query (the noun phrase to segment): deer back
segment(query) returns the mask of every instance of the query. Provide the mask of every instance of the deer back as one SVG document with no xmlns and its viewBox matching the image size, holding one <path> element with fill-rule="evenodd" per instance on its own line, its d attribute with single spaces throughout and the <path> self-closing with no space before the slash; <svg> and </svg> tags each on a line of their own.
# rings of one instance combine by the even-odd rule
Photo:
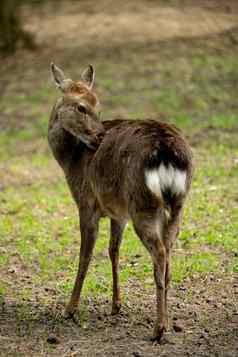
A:
<svg viewBox="0 0 238 357">
<path fill-rule="evenodd" d="M 192 157 L 190 148 L 178 129 L 171 125 L 153 120 L 133 121 L 135 120 L 117 120 L 110 123 L 102 122 L 107 129 L 106 133 L 90 165 L 90 178 L 93 189 L 101 205 L 105 211 L 114 216 L 123 215 L 127 217 L 131 215 L 131 210 L 136 209 L 144 209 L 148 206 L 158 205 L 158 200 L 165 201 L 169 196 L 174 197 L 175 195 L 185 196 L 190 186 L 192 170 Z"/>
</svg>

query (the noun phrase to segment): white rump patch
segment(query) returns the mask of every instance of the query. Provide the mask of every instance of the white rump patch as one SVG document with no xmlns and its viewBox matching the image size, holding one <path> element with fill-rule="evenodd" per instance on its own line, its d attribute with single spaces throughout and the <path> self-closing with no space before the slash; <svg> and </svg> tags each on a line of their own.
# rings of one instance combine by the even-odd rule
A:
<svg viewBox="0 0 238 357">
<path fill-rule="evenodd" d="M 170 189 L 173 194 L 179 194 L 185 192 L 186 182 L 186 171 L 181 170 L 174 167 L 170 164 L 166 167 L 162 162 L 158 168 L 145 171 L 145 178 L 147 187 L 157 196 L 162 197 L 162 193 L 168 189 Z"/>
</svg>

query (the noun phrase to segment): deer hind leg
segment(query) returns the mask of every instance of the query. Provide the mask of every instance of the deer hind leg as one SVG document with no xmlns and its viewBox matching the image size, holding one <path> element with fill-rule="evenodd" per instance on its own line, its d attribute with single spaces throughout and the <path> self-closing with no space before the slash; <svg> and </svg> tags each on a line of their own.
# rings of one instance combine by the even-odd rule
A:
<svg viewBox="0 0 238 357">
<path fill-rule="evenodd" d="M 125 222 L 119 222 L 113 219 L 111 219 L 111 232 L 109 248 L 109 255 L 111 260 L 112 268 L 113 286 L 112 307 L 112 313 L 113 315 L 118 313 L 120 309 L 121 305 L 120 293 L 119 278 L 118 270 L 119 260 L 119 252 L 120 246 L 122 239 L 123 231 L 125 226 Z"/>
<path fill-rule="evenodd" d="M 166 264 L 165 279 L 165 327 L 167 331 L 169 326 L 168 308 L 168 292 L 170 287 L 171 275 L 171 265 L 170 267 L 171 255 L 170 250 L 169 248 L 168 250 L 166 246 Z"/>
<path fill-rule="evenodd" d="M 153 262 L 154 268 L 154 277 L 156 288 L 156 296 L 157 316 L 156 321 L 154 327 L 153 340 L 161 341 L 160 340 L 163 334 L 167 327 L 167 315 L 165 299 L 165 287 L 166 265 L 166 248 L 163 241 L 162 236 L 164 220 L 162 213 L 161 217 L 157 215 L 154 219 L 144 217 L 139 220 L 133 221 L 136 232 L 144 245 L 150 254 Z"/>
<path fill-rule="evenodd" d="M 86 276 L 91 259 L 97 236 L 98 230 L 98 218 L 95 214 L 81 220 L 80 223 L 81 239 L 80 254 L 78 270 L 73 290 L 71 295 L 71 299 L 66 308 L 66 313 L 69 317 L 72 316 L 77 309 L 79 303 L 81 291 L 83 286 L 84 280 Z"/>
<path fill-rule="evenodd" d="M 173 209 L 171 213 L 171 216 L 164 228 L 163 238 L 166 249 L 166 262 L 165 283 L 165 300 L 166 312 L 168 312 L 168 308 L 167 310 L 168 301 L 167 303 L 168 297 L 168 293 L 170 285 L 171 275 L 171 269 L 170 265 L 171 257 L 171 250 L 174 242 L 177 238 L 179 234 L 180 223 L 181 221 L 182 215 L 182 211 L 181 206 L 178 206 Z M 167 322 L 167 327 L 168 325 L 168 313 L 167 314 L 166 318 Z"/>
</svg>

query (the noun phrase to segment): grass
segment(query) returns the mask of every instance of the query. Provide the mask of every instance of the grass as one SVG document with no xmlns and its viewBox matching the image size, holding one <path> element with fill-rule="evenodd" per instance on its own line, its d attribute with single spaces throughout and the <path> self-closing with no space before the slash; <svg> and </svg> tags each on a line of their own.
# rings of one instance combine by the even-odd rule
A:
<svg viewBox="0 0 238 357">
<path fill-rule="evenodd" d="M 133 118 L 142 117 L 147 113 L 155 117 L 158 112 L 163 114 L 165 119 L 177 124 L 186 134 L 194 145 L 194 153 L 196 165 L 191 193 L 186 205 L 180 241 L 175 245 L 173 261 L 173 284 L 180 284 L 185 278 L 198 274 L 207 274 L 211 272 L 238 272 L 237 211 L 237 159 L 238 155 L 237 134 L 238 111 L 236 106 L 237 92 L 229 90 L 238 73 L 235 57 L 230 53 L 219 56 L 210 53 L 206 55 L 190 54 L 186 57 L 178 57 L 175 70 L 173 59 L 157 64 L 153 62 L 155 70 L 147 75 L 132 53 L 131 61 L 134 65 L 135 74 L 128 71 L 129 81 L 116 73 L 113 79 L 114 65 L 99 63 L 100 76 L 98 83 L 105 106 L 105 117 L 111 117 L 121 113 Z M 42 304 L 47 304 L 51 298 L 42 290 L 43 286 L 54 290 L 59 297 L 66 301 L 72 288 L 77 267 L 80 242 L 77 211 L 60 170 L 56 165 L 48 149 L 46 136 L 48 116 L 45 110 L 56 96 L 53 88 L 46 87 L 42 82 L 38 89 L 32 91 L 30 95 L 24 94 L 13 97 L 7 94 L 1 104 L 1 112 L 17 117 L 17 112 L 26 110 L 26 118 L 21 124 L 0 133 L 0 179 L 2 183 L 0 194 L 1 209 L 0 234 L 0 272 L 3 277 L 0 286 L 0 298 L 12 296 L 17 299 L 34 300 L 38 294 Z M 150 258 L 133 231 L 130 224 L 125 232 L 120 257 L 121 270 L 120 274 L 122 287 L 134 280 L 140 281 L 142 286 L 153 288 L 152 270 Z M 102 219 L 100 226 L 100 232 L 95 251 L 95 255 L 84 287 L 83 296 L 89 296 L 109 298 L 111 294 L 111 269 L 107 253 L 109 225 L 108 219 Z M 22 277 L 30 276 L 31 284 L 27 287 L 18 277 L 19 273 Z"/>
<path fill-rule="evenodd" d="M 19 157 L 11 156 L 7 158 L 5 165 L 11 174 L 29 182 L 25 185 L 20 183 L 7 186 L 0 192 L 1 210 L 3 215 L 0 224 L 0 245 L 4 248 L 0 260 L 0 268 L 7 271 L 17 255 L 17 263 L 32 275 L 39 285 L 52 285 L 65 297 L 69 295 L 75 275 L 78 258 L 80 235 L 79 236 L 77 213 L 63 178 L 57 168 L 53 167 L 52 158 L 47 154 L 30 153 L 29 159 L 25 157 L 19 161 Z M 196 167 L 192 192 L 186 206 L 183 226 L 181 236 L 179 254 L 174 253 L 173 266 L 173 283 L 180 283 L 185 277 L 198 273 L 206 273 L 219 270 L 226 253 L 230 256 L 229 266 L 225 269 L 232 271 L 237 271 L 237 256 L 238 252 L 237 237 L 237 204 L 234 199 L 237 185 L 237 165 L 235 159 L 238 150 L 228 143 L 221 146 L 215 142 L 211 141 L 195 151 Z M 138 279 L 150 286 L 153 286 L 151 262 L 148 255 L 135 235 L 130 225 L 126 231 L 121 250 L 121 277 L 122 285 L 127 283 L 128 279 Z M 107 253 L 109 225 L 108 219 L 101 221 L 100 233 L 95 252 L 95 257 L 84 290 L 85 295 L 102 295 L 108 298 L 111 293 L 111 270 Z M 0 291 L 8 294 L 12 292 L 22 295 L 22 298 L 28 298 L 31 294 L 30 289 L 18 292 L 18 286 L 9 286 L 7 282 L 3 282 Z M 220 130 L 224 124 L 222 118 L 211 119 L 212 125 Z M 14 144 L 30 139 L 18 134 L 12 137 Z"/>
</svg>

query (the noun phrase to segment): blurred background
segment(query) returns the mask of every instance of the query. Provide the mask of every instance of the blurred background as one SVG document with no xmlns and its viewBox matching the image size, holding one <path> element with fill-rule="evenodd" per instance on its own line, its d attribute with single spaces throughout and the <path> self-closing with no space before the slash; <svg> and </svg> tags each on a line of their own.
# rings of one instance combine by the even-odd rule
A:
<svg viewBox="0 0 238 357">
<path fill-rule="evenodd" d="M 158 347 L 166 355 L 194 356 L 194 348 L 202 353 L 197 356 L 235 356 L 237 352 L 237 299 L 238 245 L 237 241 L 238 217 L 238 0 L 232 0 L 78 0 L 1 0 L 0 11 L 0 307 L 0 355 L 49 356 L 52 352 L 46 336 L 56 331 L 60 338 L 55 347 L 55 356 L 71 356 L 70 347 L 85 351 L 74 356 L 154 356 L 155 350 L 138 336 L 147 336 L 151 330 L 154 287 L 150 260 L 130 226 L 126 230 L 120 258 L 122 291 L 124 295 L 124 316 L 117 327 L 110 318 L 111 274 L 107 254 L 109 221 L 102 221 L 96 252 L 84 290 L 81 309 L 84 329 L 79 329 L 60 317 L 72 288 L 78 259 L 79 240 L 77 211 L 68 191 L 62 172 L 51 155 L 47 141 L 47 128 L 50 111 L 59 94 L 52 81 L 49 68 L 52 60 L 72 79 L 79 79 L 82 71 L 89 63 L 94 66 L 96 73 L 96 91 L 102 106 L 102 118 L 107 119 L 117 118 L 154 118 L 175 124 L 183 130 L 193 148 L 195 164 L 193 185 L 186 209 L 180 240 L 174 250 L 171 316 L 178 316 L 182 325 L 190 326 L 190 334 L 172 334 L 173 343 Z M 95 320 L 97 312 L 101 319 Z"/>
<path fill-rule="evenodd" d="M 125 1 L 94 0 L 84 1 L 72 1 L 2 0 L 0 12 L 0 47 L 3 57 L 1 61 L 1 128 L 10 129 L 14 127 L 29 127 L 32 123 L 34 110 L 34 125 L 46 125 L 44 119 L 55 92 L 52 87 L 49 72 L 49 62 L 54 61 L 65 70 L 66 74 L 75 79 L 79 77 L 82 70 L 89 62 L 95 66 L 99 95 L 104 108 L 105 116 L 118 115 L 128 115 L 136 117 L 152 116 L 160 114 L 165 117 L 172 116 L 177 120 L 198 123 L 224 114 L 230 117 L 237 114 L 237 58 L 238 32 L 238 1 L 153 0 Z M 10 109 L 7 104 L 12 96 L 15 96 Z"/>
</svg>

